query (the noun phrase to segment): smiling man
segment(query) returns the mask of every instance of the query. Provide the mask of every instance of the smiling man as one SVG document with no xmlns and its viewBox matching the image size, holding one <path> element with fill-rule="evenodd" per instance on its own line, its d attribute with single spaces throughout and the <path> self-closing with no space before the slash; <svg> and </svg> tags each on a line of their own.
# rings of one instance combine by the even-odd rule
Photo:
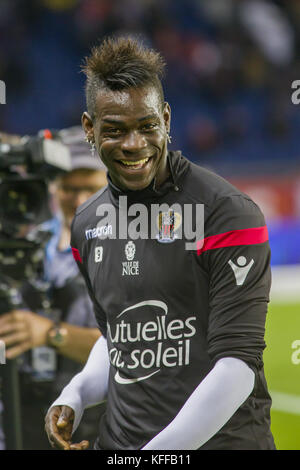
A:
<svg viewBox="0 0 300 470">
<path fill-rule="evenodd" d="M 87 110 L 81 117 L 86 136 L 108 169 L 108 185 L 78 208 L 72 227 L 72 244 L 74 256 L 88 288 L 102 335 L 95 345 L 82 372 L 76 375 L 49 409 L 46 418 L 46 431 L 53 447 L 64 449 L 85 449 L 88 442 L 72 443 L 72 434 L 77 427 L 86 408 L 107 399 L 107 410 L 100 423 L 99 436 L 93 448 L 102 450 L 166 449 L 275 449 L 270 428 L 270 400 L 264 375 L 262 356 L 264 348 L 265 321 L 270 285 L 270 254 L 267 230 L 262 213 L 252 200 L 220 177 L 191 163 L 178 152 L 168 151 L 170 123 L 170 107 L 164 100 L 161 80 L 164 64 L 160 55 L 130 39 L 107 39 L 93 50 L 85 65 Z M 197 240 L 197 250 L 187 251 L 184 237 L 173 235 L 183 221 L 174 211 L 160 212 L 158 228 L 165 236 L 116 238 L 101 235 L 109 232 L 100 215 L 111 206 L 119 214 L 123 197 L 128 201 L 129 219 L 133 218 L 138 202 L 150 209 L 155 205 L 204 206 L 205 238 Z M 117 216 L 114 223 L 123 224 Z"/>
<path fill-rule="evenodd" d="M 143 70 L 144 76 L 140 81 L 145 81 L 144 86 L 139 86 L 139 76 L 130 76 L 130 66 L 126 72 L 125 55 L 123 59 L 123 70 L 119 71 L 124 75 L 119 84 L 107 76 L 104 82 L 105 68 L 109 74 L 109 56 L 106 63 L 105 58 L 99 56 L 99 52 L 96 48 L 93 55 L 89 60 L 86 69 L 87 74 L 90 78 L 87 83 L 88 107 L 89 113 L 85 112 L 82 119 L 83 125 L 89 140 L 95 142 L 98 153 L 108 169 L 112 182 L 122 190 L 141 190 L 148 186 L 155 178 L 157 187 L 167 178 L 169 171 L 167 160 L 167 147 L 166 140 L 170 127 L 170 109 L 169 104 L 164 102 L 162 86 L 157 76 L 162 70 L 163 63 L 158 55 L 152 54 L 153 63 L 146 64 Z M 103 79 L 99 75 L 97 80 L 95 75 L 100 64 L 103 68 Z M 127 86 L 122 87 L 122 80 L 127 80 Z M 98 88 L 95 96 L 94 87 Z M 127 53 L 134 53 L 128 49 Z M 153 74 L 154 69 L 157 74 Z"/>
</svg>

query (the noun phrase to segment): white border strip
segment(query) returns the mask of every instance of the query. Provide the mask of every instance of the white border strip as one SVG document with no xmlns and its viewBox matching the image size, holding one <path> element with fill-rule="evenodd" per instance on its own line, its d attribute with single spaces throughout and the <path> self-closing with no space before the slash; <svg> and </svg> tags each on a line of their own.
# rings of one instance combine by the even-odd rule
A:
<svg viewBox="0 0 300 470">
<path fill-rule="evenodd" d="M 300 396 L 298 395 L 284 393 L 270 390 L 269 392 L 271 396 L 272 400 L 272 410 L 296 415 L 300 415 Z"/>
<path fill-rule="evenodd" d="M 270 297 L 271 301 L 292 303 L 300 301 L 300 265 L 285 265 L 283 266 L 276 266 L 272 267 L 272 281 Z"/>
</svg>

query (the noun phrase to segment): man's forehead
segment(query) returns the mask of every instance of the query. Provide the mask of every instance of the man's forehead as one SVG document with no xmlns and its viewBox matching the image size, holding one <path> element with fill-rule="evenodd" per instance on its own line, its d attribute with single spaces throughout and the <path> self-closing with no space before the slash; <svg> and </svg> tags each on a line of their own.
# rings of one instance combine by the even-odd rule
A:
<svg viewBox="0 0 300 470">
<path fill-rule="evenodd" d="M 102 120 L 109 118 L 131 115 L 133 115 L 138 119 L 150 115 L 160 115 L 162 110 L 160 96 L 155 87 L 146 87 L 144 88 L 130 88 L 122 90 L 117 90 L 115 91 L 104 89 L 98 91 L 96 101 L 97 116 Z"/>
</svg>

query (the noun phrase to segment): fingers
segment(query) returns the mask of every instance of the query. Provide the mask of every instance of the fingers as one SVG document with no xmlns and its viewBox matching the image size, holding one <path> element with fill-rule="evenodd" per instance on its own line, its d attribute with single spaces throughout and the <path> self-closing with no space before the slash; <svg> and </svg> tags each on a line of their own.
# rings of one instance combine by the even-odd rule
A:
<svg viewBox="0 0 300 470">
<path fill-rule="evenodd" d="M 6 356 L 8 359 L 12 359 L 23 353 L 32 347 L 31 344 L 30 330 L 28 329 L 28 325 L 26 320 L 27 316 L 27 311 L 15 310 L 0 316 L 0 339 L 4 341 L 6 346 Z"/>
<path fill-rule="evenodd" d="M 26 351 L 31 347 L 30 335 L 28 329 L 26 328 L 26 324 L 23 320 L 24 316 L 23 312 L 16 311 L 6 315 L 0 316 L 0 339 L 4 341 L 6 346 L 6 356 L 8 359 L 12 359 L 16 357 Z M 14 318 L 18 318 L 17 322 Z"/>
<path fill-rule="evenodd" d="M 10 321 L 6 321 L 8 322 L 0 324 L 0 336 L 2 336 L 10 333 L 14 331 L 22 331 L 25 329 L 25 325 L 22 321 L 22 323 L 17 323 Z"/>
<path fill-rule="evenodd" d="M 31 342 L 25 342 L 20 345 L 13 346 L 6 350 L 6 358 L 9 359 L 13 359 L 22 354 L 30 349 L 31 349 Z"/>
<path fill-rule="evenodd" d="M 45 429 L 50 443 L 53 448 L 63 450 L 70 450 L 70 445 L 68 439 L 66 440 L 67 435 L 62 436 L 60 431 L 57 427 L 56 423 L 60 414 L 60 407 L 55 407 L 49 411 L 46 417 Z"/>
<path fill-rule="evenodd" d="M 52 446 L 57 449 L 66 450 L 70 450 L 72 430 L 74 418 L 74 411 L 70 407 L 64 406 L 55 406 L 50 409 L 46 417 L 45 429 L 47 433 L 49 441 Z M 82 446 L 80 442 L 79 447 L 84 447 L 86 446 L 85 442 Z"/>
<path fill-rule="evenodd" d="M 24 331 L 20 331 L 15 333 L 9 334 L 3 337 L 3 339 L 7 348 L 11 346 L 11 345 L 18 344 L 23 345 L 19 343 L 22 343 L 29 342 L 30 338 L 28 332 Z"/>
<path fill-rule="evenodd" d="M 89 441 L 85 440 L 84 440 L 77 444 L 70 444 L 70 450 L 84 450 L 88 449 L 89 445 Z"/>
<path fill-rule="evenodd" d="M 25 314 L 26 316 L 26 312 L 20 311 L 13 311 L 0 316 L 0 336 L 10 333 L 14 331 L 19 331 L 24 330 L 27 328 L 26 319 Z"/>
<path fill-rule="evenodd" d="M 24 315 L 26 315 L 26 311 L 22 310 L 13 310 L 13 311 L 3 314 L 0 317 L 0 327 L 2 324 L 16 322 L 25 320 L 24 319 Z"/>
<path fill-rule="evenodd" d="M 70 442 L 65 440 L 63 437 L 62 438 L 58 432 L 56 432 L 52 431 L 51 435 L 49 436 L 48 434 L 48 438 L 50 443 L 53 448 L 60 450 L 70 450 Z"/>
<path fill-rule="evenodd" d="M 66 428 L 68 424 L 69 424 L 73 425 L 74 419 L 74 410 L 67 406 L 62 406 L 59 418 L 57 422 L 57 427 L 61 429 Z"/>
</svg>

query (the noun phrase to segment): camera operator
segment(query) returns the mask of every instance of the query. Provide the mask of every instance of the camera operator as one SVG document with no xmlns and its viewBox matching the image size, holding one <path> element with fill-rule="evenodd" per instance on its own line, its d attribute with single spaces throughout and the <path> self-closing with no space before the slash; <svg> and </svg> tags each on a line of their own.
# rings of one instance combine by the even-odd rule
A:
<svg viewBox="0 0 300 470">
<path fill-rule="evenodd" d="M 25 449 L 46 449 L 50 447 L 44 436 L 44 414 L 53 399 L 85 362 L 93 345 L 100 335 L 95 319 L 92 305 L 73 258 L 70 245 L 70 233 L 71 223 L 77 207 L 106 184 L 106 169 L 102 163 L 91 154 L 88 146 L 84 141 L 83 131 L 78 126 L 59 132 L 61 139 L 70 149 L 72 165 L 71 171 L 58 177 L 52 186 L 54 207 L 58 211 L 54 218 L 44 224 L 45 228 L 51 232 L 52 236 L 46 247 L 45 254 L 45 272 L 43 282 L 48 283 L 52 301 L 47 316 L 43 310 L 44 304 L 40 302 L 38 285 L 25 282 L 21 293 L 27 309 L 15 309 L 0 316 L 0 340 L 4 340 L 6 347 L 6 358 L 11 359 L 24 355 L 21 377 L 21 396 L 23 435 L 23 445 Z M 83 435 L 96 433 L 97 419 L 88 416 L 81 429 Z"/>
</svg>

